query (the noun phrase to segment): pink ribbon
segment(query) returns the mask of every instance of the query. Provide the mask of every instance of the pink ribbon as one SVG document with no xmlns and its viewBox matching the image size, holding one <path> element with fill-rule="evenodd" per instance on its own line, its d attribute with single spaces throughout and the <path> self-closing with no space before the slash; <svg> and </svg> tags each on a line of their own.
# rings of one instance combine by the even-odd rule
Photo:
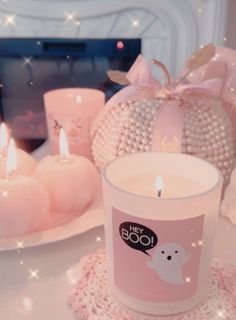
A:
<svg viewBox="0 0 236 320">
<path fill-rule="evenodd" d="M 230 92 L 230 88 L 234 82 L 235 76 L 234 76 L 236 68 L 236 54 L 234 51 L 227 48 L 218 48 L 217 50 L 218 54 L 221 53 L 220 60 L 214 61 L 212 60 L 205 65 L 200 68 L 196 70 L 192 71 L 192 77 L 188 77 L 188 79 L 193 86 L 197 85 L 204 86 L 208 81 L 212 81 L 214 83 L 210 85 L 210 89 L 214 89 L 214 84 L 217 80 L 219 88 L 216 95 L 226 102 L 230 104 L 235 104 L 235 96 L 231 90 Z M 183 74 L 187 72 L 186 68 L 182 73 Z"/>
<path fill-rule="evenodd" d="M 142 55 L 139 55 L 136 59 L 134 63 L 131 67 L 126 75 L 127 80 L 131 83 L 130 84 L 136 87 L 145 87 L 143 88 L 150 87 L 155 87 L 156 89 L 160 89 L 161 85 L 159 81 L 152 77 L 151 71 L 147 62 Z"/>
<path fill-rule="evenodd" d="M 212 79 L 204 81 L 200 84 L 196 85 L 191 84 L 187 85 L 178 85 L 175 92 L 178 93 L 182 93 L 180 92 L 191 94 L 211 94 L 219 97 L 221 93 L 223 86 L 223 80 L 221 79 Z"/>
<path fill-rule="evenodd" d="M 152 151 L 158 151 L 173 152 L 180 153 L 182 148 L 182 136 L 184 120 L 185 108 L 184 106 L 180 107 L 180 102 L 178 98 L 181 98 L 181 94 L 185 93 L 190 96 L 193 94 L 207 95 L 211 95 L 219 97 L 222 90 L 223 83 L 222 79 L 212 79 L 201 82 L 203 83 L 195 85 L 191 84 L 186 85 L 180 84 L 173 89 L 169 91 L 166 87 L 163 93 L 163 87 L 160 92 L 162 97 L 166 90 L 167 101 L 163 103 L 156 113 L 153 132 L 152 139 Z"/>
</svg>

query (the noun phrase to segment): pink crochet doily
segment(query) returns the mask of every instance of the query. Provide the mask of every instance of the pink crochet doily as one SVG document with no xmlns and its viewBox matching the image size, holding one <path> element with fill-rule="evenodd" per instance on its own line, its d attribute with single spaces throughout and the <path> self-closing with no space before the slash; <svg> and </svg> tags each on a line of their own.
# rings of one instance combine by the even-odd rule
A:
<svg viewBox="0 0 236 320">
<path fill-rule="evenodd" d="M 211 268 L 211 278 L 208 298 L 196 308 L 180 315 L 164 317 L 157 317 L 141 315 L 130 310 L 119 304 L 110 294 L 107 279 L 107 273 L 105 261 L 105 252 L 102 248 L 94 253 L 84 257 L 76 267 L 69 271 L 77 281 L 69 295 L 69 303 L 79 320 L 236 320 L 236 268 L 224 263 L 219 259 L 214 259 Z"/>
</svg>

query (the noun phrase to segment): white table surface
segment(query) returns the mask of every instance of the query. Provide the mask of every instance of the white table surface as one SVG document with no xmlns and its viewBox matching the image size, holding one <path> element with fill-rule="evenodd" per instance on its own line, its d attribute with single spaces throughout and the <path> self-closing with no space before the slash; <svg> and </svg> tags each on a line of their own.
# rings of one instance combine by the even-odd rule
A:
<svg viewBox="0 0 236 320">
<path fill-rule="evenodd" d="M 91 253 L 99 247 L 104 247 L 104 227 L 98 227 L 87 232 L 63 241 L 37 247 L 20 249 L 6 252 L 0 252 L 0 320 L 72 320 L 76 318 L 67 303 L 67 293 L 73 284 L 73 279 L 68 271 L 74 267 L 84 255 Z M 214 256 L 220 256 L 226 261 L 230 262 L 236 265 L 236 226 L 233 226 L 227 219 L 220 217 L 217 229 L 215 243 Z M 43 147 L 38 149 L 34 155 L 36 159 L 39 159 L 49 151 L 47 142 Z"/>
<path fill-rule="evenodd" d="M 67 272 L 78 263 L 81 257 L 92 252 L 97 248 L 104 246 L 104 232 L 103 227 L 98 227 L 78 236 L 60 242 L 33 248 L 28 248 L 7 252 L 0 253 L 0 319 L 3 320 L 69 320 L 76 319 L 67 303 L 67 293 L 71 286 L 73 281 Z M 214 256 L 219 256 L 228 261 L 236 265 L 236 252 L 235 248 L 236 240 L 236 227 L 232 225 L 229 221 L 221 217 L 218 224 L 217 233 L 215 244 Z M 31 275 L 30 270 L 34 271 L 38 271 L 38 278 L 34 277 L 30 279 Z"/>
</svg>

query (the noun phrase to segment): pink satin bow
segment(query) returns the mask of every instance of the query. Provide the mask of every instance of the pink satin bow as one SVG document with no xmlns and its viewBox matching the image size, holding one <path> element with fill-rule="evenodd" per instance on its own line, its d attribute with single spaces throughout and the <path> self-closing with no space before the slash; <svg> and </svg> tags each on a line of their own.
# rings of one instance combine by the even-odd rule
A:
<svg viewBox="0 0 236 320">
<path fill-rule="evenodd" d="M 178 95 L 182 93 L 191 94 L 208 94 L 213 95 L 219 98 L 223 87 L 223 80 L 221 79 L 211 79 L 202 82 L 199 84 L 190 84 L 184 85 L 186 84 L 181 84 L 177 85 L 175 89 L 172 91 L 174 94 L 178 94 Z"/>
<path fill-rule="evenodd" d="M 130 84 L 136 87 L 155 87 L 157 90 L 161 88 L 161 83 L 152 76 L 150 68 L 147 62 L 142 55 L 139 55 L 136 59 L 134 63 L 129 70 L 126 75 L 126 79 L 130 82 Z"/>
<path fill-rule="evenodd" d="M 162 95 L 166 96 L 170 94 L 172 96 L 180 95 L 181 93 L 192 94 L 210 94 L 219 97 L 221 93 L 223 86 L 223 80 L 219 78 L 210 79 L 202 81 L 198 84 L 179 84 L 171 90 L 168 90 L 166 86 L 162 86 L 161 83 L 152 76 L 151 71 L 147 62 L 142 55 L 139 55 L 130 69 L 126 74 L 126 78 L 132 86 L 138 87 L 142 88 L 153 87 L 157 93 L 157 96 Z"/>
<path fill-rule="evenodd" d="M 198 86 L 198 85 L 206 87 L 217 96 L 226 102 L 235 105 L 235 94 L 236 90 L 234 90 L 235 85 L 236 55 L 234 51 L 227 48 L 217 48 L 217 50 L 220 60 L 215 61 L 212 60 L 205 65 L 196 70 L 194 70 L 188 78 L 191 86 Z M 185 68 L 182 73 L 183 74 L 187 72 Z"/>
</svg>

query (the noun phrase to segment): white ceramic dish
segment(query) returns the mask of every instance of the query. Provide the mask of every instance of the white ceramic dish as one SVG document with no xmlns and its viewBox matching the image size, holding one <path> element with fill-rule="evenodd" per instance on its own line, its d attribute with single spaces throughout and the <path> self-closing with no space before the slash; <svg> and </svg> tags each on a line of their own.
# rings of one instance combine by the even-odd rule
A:
<svg viewBox="0 0 236 320">
<path fill-rule="evenodd" d="M 58 215 L 56 219 L 49 221 L 45 221 L 44 227 L 39 231 L 19 237 L 15 238 L 0 238 L 0 251 L 5 251 L 25 248 L 28 247 L 32 247 L 55 242 L 69 238 L 85 232 L 96 227 L 104 224 L 104 219 L 103 206 L 101 185 L 96 196 L 93 202 L 82 215 L 78 217 L 74 215 L 69 216 L 61 218 Z M 32 155 L 36 160 L 40 160 L 42 158 L 46 155 L 50 153 L 49 143 L 47 140 L 42 146 L 32 153 Z"/>
<path fill-rule="evenodd" d="M 5 251 L 37 246 L 50 243 L 55 242 L 69 238 L 85 232 L 96 227 L 104 224 L 104 216 L 101 185 L 96 196 L 96 197 L 89 207 L 85 211 L 80 217 L 73 215 L 61 218 L 57 214 L 57 218 L 51 221 L 46 221 L 45 224 L 40 231 L 34 232 L 20 237 L 14 238 L 0 238 L 0 251 Z"/>
</svg>

